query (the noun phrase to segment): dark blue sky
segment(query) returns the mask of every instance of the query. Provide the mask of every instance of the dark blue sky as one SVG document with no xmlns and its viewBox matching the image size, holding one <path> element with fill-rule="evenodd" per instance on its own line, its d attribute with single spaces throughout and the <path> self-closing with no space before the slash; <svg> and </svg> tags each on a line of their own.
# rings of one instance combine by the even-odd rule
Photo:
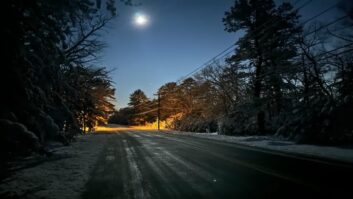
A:
<svg viewBox="0 0 353 199">
<path fill-rule="evenodd" d="M 228 33 L 224 31 L 222 20 L 224 14 L 233 4 L 235 0 L 141 0 L 142 5 L 136 7 L 124 6 L 119 3 L 118 8 L 119 16 L 110 24 L 110 28 L 107 33 L 103 35 L 104 40 L 109 45 L 104 51 L 101 61 L 103 65 L 116 70 L 111 74 L 116 85 L 117 109 L 126 106 L 129 100 L 129 96 L 135 89 L 142 89 L 150 99 L 160 86 L 168 82 L 175 81 L 201 65 L 220 52 L 235 42 L 241 35 L 234 33 Z M 312 16 L 337 2 L 336 0 L 314 0 L 299 13 L 305 18 Z M 133 15 L 138 12 L 142 12 L 149 16 L 150 20 L 149 24 L 144 27 L 137 27 L 133 23 Z M 333 10 L 322 18 L 328 20 L 339 15 L 337 10 Z M 305 3 L 308 0 L 301 0 L 296 7 Z M 283 2 L 279 0 L 276 2 Z"/>
</svg>

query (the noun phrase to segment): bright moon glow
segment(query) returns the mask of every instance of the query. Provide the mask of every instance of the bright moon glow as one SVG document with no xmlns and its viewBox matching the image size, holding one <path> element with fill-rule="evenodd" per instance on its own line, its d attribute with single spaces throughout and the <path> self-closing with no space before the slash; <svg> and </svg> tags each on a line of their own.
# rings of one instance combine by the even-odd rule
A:
<svg viewBox="0 0 353 199">
<path fill-rule="evenodd" d="M 146 26 L 148 23 L 148 17 L 145 15 L 139 13 L 134 16 L 134 21 L 137 26 Z"/>
</svg>

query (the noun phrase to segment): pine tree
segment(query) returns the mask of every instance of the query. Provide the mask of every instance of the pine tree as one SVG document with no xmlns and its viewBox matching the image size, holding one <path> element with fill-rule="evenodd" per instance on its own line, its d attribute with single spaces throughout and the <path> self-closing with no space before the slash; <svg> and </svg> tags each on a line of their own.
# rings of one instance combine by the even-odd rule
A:
<svg viewBox="0 0 353 199">
<path fill-rule="evenodd" d="M 292 10 L 292 6 L 288 3 L 284 3 L 277 7 L 272 0 L 237 0 L 229 12 L 226 12 L 223 21 L 225 26 L 225 30 L 229 32 L 245 31 L 244 36 L 237 41 L 236 54 L 229 58 L 228 62 L 233 65 L 242 65 L 240 72 L 244 72 L 247 66 L 247 71 L 253 71 L 249 80 L 252 84 L 252 93 L 253 97 L 252 102 L 256 111 L 257 132 L 262 133 L 266 132 L 266 119 L 272 115 L 279 115 L 283 106 L 283 92 L 284 86 L 283 77 L 287 75 L 291 68 L 290 60 L 296 56 L 296 34 L 300 33 L 301 29 L 298 25 L 298 14 Z"/>
<path fill-rule="evenodd" d="M 143 125 L 147 122 L 152 122 L 155 118 L 154 114 L 153 116 L 153 112 L 149 112 L 151 109 L 153 103 L 150 101 L 142 90 L 138 89 L 133 92 L 130 96 L 130 101 L 128 104 L 130 108 L 131 106 L 132 112 L 132 113 L 129 120 L 130 122 L 128 123 L 135 125 Z"/>
</svg>

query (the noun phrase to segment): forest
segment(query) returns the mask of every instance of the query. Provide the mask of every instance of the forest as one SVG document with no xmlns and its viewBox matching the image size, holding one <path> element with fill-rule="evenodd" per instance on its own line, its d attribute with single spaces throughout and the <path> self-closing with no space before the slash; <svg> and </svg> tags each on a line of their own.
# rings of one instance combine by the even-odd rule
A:
<svg viewBox="0 0 353 199">
<path fill-rule="evenodd" d="M 0 81 L 2 96 L 0 100 L 0 126 L 1 164 L 18 156 L 25 156 L 34 152 L 42 154 L 48 154 L 47 143 L 51 141 L 59 141 L 66 145 L 73 141 L 75 136 L 91 130 L 97 125 L 106 123 L 109 116 L 114 110 L 115 88 L 111 79 L 109 70 L 97 63 L 101 50 L 105 47 L 105 43 L 101 41 L 100 34 L 105 29 L 107 24 L 116 16 L 116 7 L 114 1 L 70 0 L 53 1 L 49 0 L 14 0 L 4 2 L 3 7 L 7 12 L 6 23 L 3 24 L 2 30 L 4 38 L 3 52 L 6 62 L 3 63 Z"/>
<path fill-rule="evenodd" d="M 145 125 L 159 120 L 166 128 L 183 131 L 198 132 L 216 132 L 227 135 L 273 135 L 297 141 L 299 143 L 308 143 L 332 145 L 353 143 L 353 125 L 351 118 L 353 111 L 353 10 L 342 1 L 331 7 L 308 19 L 302 19 L 299 13 L 300 7 L 295 9 L 291 3 L 285 2 L 278 5 L 272 0 L 253 1 L 237 0 L 234 5 L 226 11 L 222 21 L 226 32 L 239 32 L 243 33 L 240 39 L 229 48 L 200 67 L 176 81 L 164 84 L 156 92 L 157 97 L 149 99 L 142 90 L 138 89 L 131 94 L 128 106 L 117 111 L 110 117 L 109 122 L 130 125 Z M 341 10 L 341 16 L 330 21 L 321 22 L 316 19 L 336 6 Z"/>
</svg>

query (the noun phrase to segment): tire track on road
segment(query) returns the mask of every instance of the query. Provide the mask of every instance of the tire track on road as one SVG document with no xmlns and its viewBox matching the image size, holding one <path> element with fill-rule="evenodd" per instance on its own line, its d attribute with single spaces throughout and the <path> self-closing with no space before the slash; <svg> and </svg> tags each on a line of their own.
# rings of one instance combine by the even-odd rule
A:
<svg viewBox="0 0 353 199">
<path fill-rule="evenodd" d="M 239 159 L 233 155 L 229 157 L 219 153 L 209 150 L 209 146 L 195 141 L 190 139 L 180 138 L 180 136 L 176 136 L 176 135 L 169 136 L 170 134 L 167 135 L 162 135 L 158 138 L 177 142 L 194 150 L 196 150 L 200 152 L 206 153 L 218 159 L 224 160 L 233 164 L 239 166 L 259 172 L 263 174 L 278 178 L 287 181 L 297 184 L 303 185 L 308 188 L 318 191 L 320 191 L 320 187 L 318 187 L 313 184 L 307 182 L 307 181 L 296 178 L 293 176 L 289 176 L 274 170 L 267 167 L 264 167 L 257 164 L 253 164 L 247 161 L 246 161 Z M 143 136 L 142 132 L 139 136 Z M 179 148 L 183 148 L 185 147 L 181 147 Z"/>
<path fill-rule="evenodd" d="M 141 147 L 137 147 L 137 151 L 144 160 L 144 162 L 147 162 L 149 167 L 158 177 L 157 181 L 162 181 L 167 189 L 167 194 L 171 197 L 179 196 L 183 198 L 187 197 L 194 198 L 207 198 L 207 196 L 201 193 L 205 193 L 205 188 L 201 186 L 203 178 L 191 173 L 192 169 L 190 167 L 185 167 L 186 164 L 182 165 L 179 159 L 179 162 L 169 157 L 168 152 L 163 152 L 165 149 L 159 146 L 157 148 L 154 142 L 149 139 L 153 137 L 143 136 L 139 139 L 137 139 L 132 135 L 130 141 L 140 143 Z M 168 176 L 167 178 L 164 176 Z"/>
</svg>

